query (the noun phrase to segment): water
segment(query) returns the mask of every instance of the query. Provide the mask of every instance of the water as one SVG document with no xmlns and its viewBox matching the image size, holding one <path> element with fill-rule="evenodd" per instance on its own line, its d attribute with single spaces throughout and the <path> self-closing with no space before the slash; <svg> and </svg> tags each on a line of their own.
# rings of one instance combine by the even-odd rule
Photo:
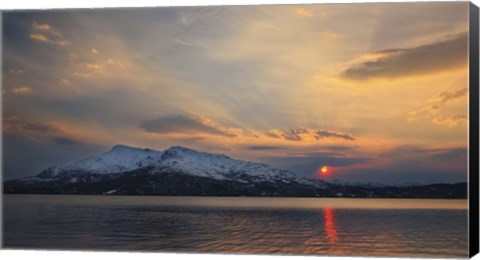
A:
<svg viewBox="0 0 480 260">
<path fill-rule="evenodd" d="M 385 256 L 449 257 L 467 257 L 468 244 L 467 237 L 467 200 L 356 199 L 292 198 L 244 198 L 133 196 L 29 195 L 4 195 L 4 248 L 62 249 L 124 251 L 201 252 L 273 254 L 297 254 Z"/>
</svg>

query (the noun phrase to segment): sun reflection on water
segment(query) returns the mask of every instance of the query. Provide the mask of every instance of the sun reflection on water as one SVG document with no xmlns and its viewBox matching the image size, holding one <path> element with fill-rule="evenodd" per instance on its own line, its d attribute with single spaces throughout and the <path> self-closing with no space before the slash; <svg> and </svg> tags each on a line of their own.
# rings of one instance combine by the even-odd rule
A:
<svg viewBox="0 0 480 260">
<path fill-rule="evenodd" d="M 328 240 L 329 245 L 335 245 L 339 240 L 337 235 L 337 231 L 335 223 L 334 215 L 333 210 L 332 208 L 325 208 L 324 207 L 323 212 L 325 223 L 325 235 Z"/>
</svg>

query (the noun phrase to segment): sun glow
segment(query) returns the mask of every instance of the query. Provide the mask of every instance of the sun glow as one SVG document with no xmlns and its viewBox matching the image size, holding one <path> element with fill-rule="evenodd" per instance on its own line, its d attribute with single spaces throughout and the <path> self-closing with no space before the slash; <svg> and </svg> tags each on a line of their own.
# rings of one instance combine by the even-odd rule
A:
<svg viewBox="0 0 480 260">
<path fill-rule="evenodd" d="M 323 166 L 320 170 L 322 174 L 327 174 L 327 173 L 329 169 L 328 170 L 327 166 Z"/>
<path fill-rule="evenodd" d="M 332 169 L 330 167 L 326 166 L 322 166 L 318 169 L 317 174 L 317 176 L 326 176 L 331 174 L 332 173 Z"/>
</svg>

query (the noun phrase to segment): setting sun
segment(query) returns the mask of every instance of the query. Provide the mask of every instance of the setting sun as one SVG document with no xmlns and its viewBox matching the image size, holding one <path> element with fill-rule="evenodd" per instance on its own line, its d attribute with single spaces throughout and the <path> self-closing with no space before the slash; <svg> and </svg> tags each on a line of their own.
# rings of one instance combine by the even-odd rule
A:
<svg viewBox="0 0 480 260">
<path fill-rule="evenodd" d="M 328 170 L 327 166 L 323 166 L 320 170 L 322 174 L 327 174 Z"/>
</svg>

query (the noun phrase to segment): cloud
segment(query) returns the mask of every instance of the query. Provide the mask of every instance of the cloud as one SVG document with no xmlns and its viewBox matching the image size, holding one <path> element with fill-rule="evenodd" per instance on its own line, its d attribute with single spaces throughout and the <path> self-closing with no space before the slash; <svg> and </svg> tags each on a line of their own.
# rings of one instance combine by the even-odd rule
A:
<svg viewBox="0 0 480 260">
<path fill-rule="evenodd" d="M 459 98 L 462 97 L 466 96 L 468 92 L 468 88 L 462 88 L 464 87 L 455 90 L 447 91 L 441 93 L 437 95 L 430 100 L 441 103 L 446 103 Z"/>
<path fill-rule="evenodd" d="M 54 121 L 50 122 L 42 122 L 19 117 L 12 116 L 10 117 L 6 117 L 3 122 L 3 131 L 7 134 L 28 137 L 27 139 L 50 140 L 58 144 L 65 145 L 69 145 L 82 144 L 84 143 L 73 137 L 68 128 L 63 124 Z"/>
<path fill-rule="evenodd" d="M 249 150 L 256 150 L 260 151 L 269 150 L 277 150 L 284 149 L 283 147 L 275 146 L 259 145 L 255 146 L 250 146 L 246 148 Z"/>
<path fill-rule="evenodd" d="M 20 87 L 16 87 L 12 89 L 11 90 L 12 93 L 21 95 L 22 94 L 27 94 L 31 92 L 33 90 L 29 87 L 25 86 L 18 86 Z"/>
<path fill-rule="evenodd" d="M 24 74 L 24 70 L 20 69 L 10 69 L 8 72 L 13 75 L 18 76 L 22 75 Z"/>
<path fill-rule="evenodd" d="M 413 156 L 415 157 L 421 154 L 425 155 L 426 154 L 434 154 L 439 152 L 448 151 L 448 150 L 443 149 L 439 149 L 427 148 L 415 145 L 402 145 L 393 148 L 387 151 L 383 152 L 378 155 L 378 157 L 383 158 L 381 157 L 390 158 L 399 158 L 405 156 Z"/>
<path fill-rule="evenodd" d="M 282 139 L 292 141 L 316 140 L 331 138 L 341 139 L 349 141 L 356 140 L 351 134 L 349 134 L 338 132 L 327 130 L 321 130 L 301 128 L 296 129 L 282 130 L 273 129 L 266 133 L 266 136 L 277 139 Z"/>
<path fill-rule="evenodd" d="M 53 45 L 62 46 L 69 44 L 69 42 L 64 40 L 55 40 L 51 39 L 46 36 L 45 35 L 36 33 L 37 34 L 30 34 L 30 38 L 35 40 L 38 41 L 51 44 Z"/>
<path fill-rule="evenodd" d="M 302 139 L 302 135 L 306 135 L 310 133 L 307 129 L 299 128 L 300 129 L 280 130 L 271 130 L 265 134 L 268 136 L 274 138 L 287 140 L 292 141 L 301 141 Z"/>
<path fill-rule="evenodd" d="M 454 127 L 458 125 L 465 125 L 468 119 L 466 115 L 446 115 L 442 114 L 443 107 L 448 105 L 452 101 L 466 96 L 468 92 L 468 88 L 463 87 L 453 90 L 445 91 L 436 95 L 428 100 L 428 104 L 424 107 L 415 111 L 409 112 L 407 119 L 409 121 L 414 121 L 420 117 L 425 118 L 429 120 L 436 124 L 442 124 L 446 125 L 450 127 Z"/>
<path fill-rule="evenodd" d="M 433 122 L 437 124 L 444 124 L 450 127 L 454 127 L 461 124 L 464 125 L 466 124 L 468 120 L 467 116 L 463 115 L 453 115 L 449 116 L 438 116 L 433 118 Z"/>
<path fill-rule="evenodd" d="M 5 94 L 23 95 L 28 94 L 32 92 L 32 89 L 30 87 L 24 86 L 17 86 L 19 87 L 15 87 L 8 89 L 3 89 L 2 93 Z"/>
<path fill-rule="evenodd" d="M 343 146 L 324 146 L 326 147 L 322 147 L 328 150 L 343 151 L 351 150 L 355 149 L 353 147 Z"/>
<path fill-rule="evenodd" d="M 70 42 L 66 40 L 62 34 L 54 29 L 53 27 L 47 24 L 41 24 L 35 21 L 32 23 L 32 27 L 33 33 L 30 34 L 30 38 L 37 41 L 54 45 L 59 46 L 65 46 L 69 44 Z"/>
<path fill-rule="evenodd" d="M 62 34 L 51 27 L 50 25 L 46 24 L 41 24 L 35 21 L 33 23 L 32 21 L 32 26 L 33 30 L 37 31 L 41 31 L 49 34 L 58 36 L 62 36 Z"/>
<path fill-rule="evenodd" d="M 78 56 L 74 54 L 70 56 L 70 60 L 74 66 L 73 76 L 84 78 L 88 78 L 95 75 L 105 74 L 112 73 L 117 73 L 121 69 L 125 69 L 127 65 L 126 63 L 121 61 L 110 58 L 94 60 L 80 60 Z"/>
<path fill-rule="evenodd" d="M 298 15 L 305 17 L 312 17 L 314 16 L 313 12 L 302 7 L 300 7 L 295 10 Z"/>
<path fill-rule="evenodd" d="M 367 60 L 353 65 L 349 67 L 341 73 L 341 78 L 358 81 L 383 78 L 396 78 L 408 76 L 428 74 L 453 69 L 464 67 L 467 65 L 468 43 L 467 33 L 463 33 L 450 38 L 432 43 L 411 48 L 383 50 L 369 54 L 365 56 Z"/>
<path fill-rule="evenodd" d="M 334 138 L 338 138 L 346 140 L 356 140 L 349 134 L 339 133 L 331 131 L 330 131 L 321 130 L 316 132 L 317 139 L 328 138 L 332 137 Z"/>
<path fill-rule="evenodd" d="M 237 136 L 215 125 L 215 123 L 210 120 L 191 117 L 180 115 L 171 115 L 144 122 L 140 125 L 145 131 L 153 133 L 164 134 L 179 134 L 177 133 L 186 134 L 203 134 L 216 135 L 228 137 L 234 137 Z"/>
<path fill-rule="evenodd" d="M 17 117 L 8 117 L 6 118 L 5 118 L 3 124 L 4 122 L 3 128 L 5 132 L 15 133 L 24 132 L 51 133 L 56 133 L 59 131 L 55 127 L 49 124 L 40 122 L 32 121 Z"/>
</svg>

